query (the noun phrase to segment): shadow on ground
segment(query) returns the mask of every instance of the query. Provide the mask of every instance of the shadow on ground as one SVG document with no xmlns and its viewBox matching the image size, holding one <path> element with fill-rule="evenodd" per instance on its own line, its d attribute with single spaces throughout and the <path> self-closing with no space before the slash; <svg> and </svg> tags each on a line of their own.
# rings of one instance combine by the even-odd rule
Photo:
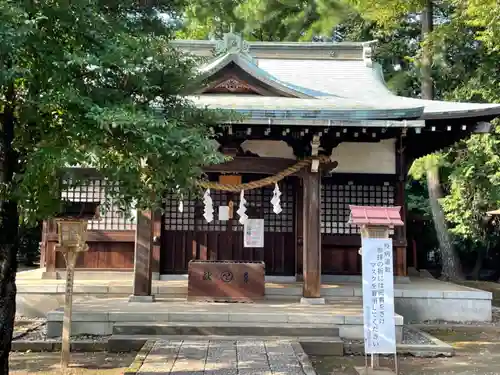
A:
<svg viewBox="0 0 500 375">
<path fill-rule="evenodd" d="M 112 353 L 101 352 L 97 353 L 72 353 L 72 366 L 64 373 L 70 375 L 121 375 L 124 371 L 134 360 L 136 353 Z M 28 374 L 41 375 L 54 375 L 60 373 L 59 365 L 60 357 L 60 353 L 33 353 L 11 353 L 10 360 L 10 375 L 24 375 Z"/>
<path fill-rule="evenodd" d="M 467 333 L 443 330 L 429 332 L 434 336 L 454 346 L 457 352 L 455 357 L 449 358 L 424 358 L 400 357 L 400 375 L 500 375 L 500 336 L 495 332 L 487 332 L 478 328 L 478 332 Z M 310 357 L 318 375 L 357 375 L 354 366 L 364 366 L 364 357 L 346 356 L 348 357 Z M 387 367 L 394 368 L 393 359 L 381 359 L 381 365 Z"/>
</svg>

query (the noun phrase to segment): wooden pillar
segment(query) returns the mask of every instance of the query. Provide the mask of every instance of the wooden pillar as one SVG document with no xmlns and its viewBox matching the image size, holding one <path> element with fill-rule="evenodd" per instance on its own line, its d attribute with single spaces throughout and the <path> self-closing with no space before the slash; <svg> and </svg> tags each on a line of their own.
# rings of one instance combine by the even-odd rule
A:
<svg viewBox="0 0 500 375">
<path fill-rule="evenodd" d="M 406 201 L 405 196 L 406 174 L 406 170 L 407 170 L 404 156 L 403 137 L 401 135 L 397 142 L 396 151 L 396 168 L 397 178 L 395 190 L 395 204 L 401 207 L 401 218 L 405 225 L 395 228 L 395 237 L 396 245 L 394 248 L 395 267 L 394 268 L 396 276 L 406 276 L 407 272 L 406 241 L 407 243 L 406 234 Z"/>
<path fill-rule="evenodd" d="M 320 298 L 321 282 L 321 243 L 320 220 L 320 201 L 321 173 L 317 172 L 314 173 L 309 170 L 305 170 L 303 174 L 303 272 L 304 278 L 302 303 L 314 303 L 312 304 L 324 303 L 324 299 Z"/>
<path fill-rule="evenodd" d="M 153 229 L 152 238 L 153 243 L 152 246 L 152 262 L 151 266 L 153 277 L 153 279 L 159 279 L 160 269 L 160 261 L 161 239 L 162 219 L 162 215 L 160 210 L 156 210 L 153 214 L 152 231 Z"/>
<path fill-rule="evenodd" d="M 155 297 L 151 295 L 152 288 L 152 261 L 153 239 L 153 234 L 152 215 L 151 211 L 141 211 L 137 210 L 137 217 L 135 243 L 134 266 L 133 289 L 133 295 L 130 297 L 129 302 L 153 302 Z"/>
<path fill-rule="evenodd" d="M 395 260 L 394 264 L 395 276 L 407 276 L 407 251 L 406 247 L 395 247 Z"/>
<path fill-rule="evenodd" d="M 42 226 L 42 230 L 41 239 L 39 247 L 40 253 L 40 259 L 39 263 L 40 268 L 45 268 L 46 266 L 45 261 L 46 257 L 48 233 L 48 225 L 47 221 L 43 221 Z"/>
<path fill-rule="evenodd" d="M 41 251 L 44 251 L 45 255 L 44 254 L 45 271 L 42 277 L 49 279 L 57 278 L 56 267 L 56 253 L 57 235 L 57 231 L 56 226 L 54 220 L 48 220 L 44 221 L 45 237 L 45 242 L 42 246 Z"/>
<path fill-rule="evenodd" d="M 296 179 L 295 200 L 295 231 L 296 260 L 296 271 L 295 273 L 297 281 L 303 281 L 303 259 L 304 239 L 303 218 L 304 216 L 303 211 L 304 207 L 303 200 L 303 191 L 302 186 L 303 184 L 301 179 Z"/>
</svg>

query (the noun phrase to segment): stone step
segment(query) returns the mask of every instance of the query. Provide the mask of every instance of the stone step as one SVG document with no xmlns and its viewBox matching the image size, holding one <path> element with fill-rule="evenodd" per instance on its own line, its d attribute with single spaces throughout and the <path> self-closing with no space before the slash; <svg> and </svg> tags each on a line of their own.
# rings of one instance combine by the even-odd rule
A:
<svg viewBox="0 0 500 375">
<path fill-rule="evenodd" d="M 154 322 L 136 322 L 130 323 L 126 322 L 124 323 L 115 323 L 113 327 L 113 334 L 136 335 L 142 335 L 189 336 L 194 335 L 205 336 L 209 335 L 230 336 L 279 336 L 304 337 L 318 336 L 339 337 L 339 328 L 329 324 L 311 324 L 271 323 L 247 323 L 225 322 L 170 322 L 166 323 Z"/>
<path fill-rule="evenodd" d="M 188 340 L 192 341 L 207 340 L 229 341 L 246 340 L 255 341 L 262 340 L 262 337 L 252 336 L 232 336 L 210 335 L 190 335 L 186 336 L 170 335 L 119 335 L 115 334 L 110 337 L 108 341 L 108 350 L 111 352 L 122 352 L 137 351 L 149 340 Z M 344 343 L 342 339 L 338 337 L 320 337 L 322 336 L 308 337 L 278 336 L 267 336 L 265 340 L 273 340 L 296 341 L 300 343 L 307 355 L 328 356 L 342 356 L 344 353 Z"/>
</svg>

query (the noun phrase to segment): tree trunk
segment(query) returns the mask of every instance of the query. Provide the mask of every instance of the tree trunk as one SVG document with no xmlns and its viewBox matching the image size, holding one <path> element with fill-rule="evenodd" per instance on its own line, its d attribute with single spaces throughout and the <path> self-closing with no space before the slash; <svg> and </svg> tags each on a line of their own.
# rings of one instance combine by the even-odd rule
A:
<svg viewBox="0 0 500 375">
<path fill-rule="evenodd" d="M 12 198 L 8 200 L 2 200 L 0 210 L 0 326 L 0 374 L 9 374 L 9 355 L 11 346 L 16 308 L 16 289 L 15 280 L 17 269 L 17 254 L 19 245 L 18 238 L 19 218 L 17 201 Z M 1 159 L 1 173 L 2 183 L 10 192 L 15 191 L 15 187 L 11 185 L 18 166 L 17 154 L 13 147 L 15 121 L 14 106 L 15 94 L 14 88 L 12 84 L 5 94 L 6 103 L 1 119 L 2 130 Z"/>
<path fill-rule="evenodd" d="M 422 51 L 421 68 L 421 92 L 422 98 L 432 100 L 434 96 L 434 88 L 432 76 L 432 50 L 428 44 L 424 44 Z M 428 36 L 433 30 L 433 0 L 425 0 L 425 6 L 422 12 L 421 24 L 422 30 L 422 41 L 425 42 Z"/>
<path fill-rule="evenodd" d="M 473 280 L 479 280 L 480 272 L 482 268 L 485 256 L 486 256 L 486 249 L 482 246 L 477 250 L 477 254 L 476 261 L 474 267 L 471 272 L 471 275 L 470 275 Z"/>
<path fill-rule="evenodd" d="M 463 278 L 459 261 L 450 238 L 442 208 L 438 200 L 442 197 L 439 174 L 439 167 L 435 165 L 427 167 L 427 176 L 429 196 L 433 219 L 439 243 L 440 253 L 442 261 L 442 278 L 450 280 Z M 421 73 L 421 94 L 423 99 L 433 100 L 434 95 L 434 88 L 432 76 L 432 47 L 425 43 L 422 50 Z M 430 33 L 433 31 L 433 0 L 425 0 L 424 8 L 422 12 L 421 24 L 422 32 L 422 41 L 425 42 Z"/>
<path fill-rule="evenodd" d="M 460 263 L 458 257 L 455 252 L 453 245 L 450 238 L 443 211 L 439 201 L 442 195 L 439 177 L 438 166 L 429 166 L 426 173 L 428 186 L 429 198 L 433 219 L 438 239 L 442 265 L 442 278 L 446 280 L 459 280 L 463 279 Z"/>
</svg>

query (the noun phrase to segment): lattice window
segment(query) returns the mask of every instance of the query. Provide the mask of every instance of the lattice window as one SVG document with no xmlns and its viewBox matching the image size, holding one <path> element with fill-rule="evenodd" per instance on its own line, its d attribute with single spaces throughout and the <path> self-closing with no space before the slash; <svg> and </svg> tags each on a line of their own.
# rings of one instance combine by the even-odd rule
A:
<svg viewBox="0 0 500 375">
<path fill-rule="evenodd" d="M 384 206 L 390 206 L 394 205 L 395 192 L 394 187 L 391 183 L 385 182 L 378 184 L 365 184 L 350 182 L 345 184 L 331 183 L 328 181 L 321 186 L 321 232 L 327 234 L 345 234 L 349 235 L 354 234 L 359 234 L 359 227 L 348 224 L 350 212 L 349 205 Z"/>
<path fill-rule="evenodd" d="M 196 202 L 196 231 L 226 231 L 227 229 L 228 222 L 224 221 L 218 220 L 219 208 L 221 206 L 227 206 L 229 202 L 228 197 L 234 194 L 218 190 L 210 190 L 210 194 L 212 199 L 214 211 L 213 215 L 214 219 L 212 222 L 208 223 L 203 216 L 204 210 L 203 198 L 200 196 Z M 234 216 L 237 208 L 235 203 L 233 211 Z"/>
<path fill-rule="evenodd" d="M 280 198 L 282 211 L 280 214 L 276 215 L 272 210 L 271 200 L 273 195 L 274 186 L 268 186 L 261 189 L 256 189 L 245 192 L 245 198 L 247 201 L 247 213 L 250 218 L 264 218 L 264 232 L 290 233 L 294 231 L 294 222 L 293 218 L 294 212 L 294 192 L 292 184 L 281 182 L 279 186 L 282 194 Z M 237 222 L 234 230 L 243 231 L 243 226 Z"/>
<path fill-rule="evenodd" d="M 174 195 L 170 195 L 166 197 L 164 225 L 166 230 L 179 231 L 219 231 L 223 232 L 231 229 L 233 231 L 243 231 L 243 226 L 238 222 L 239 218 L 237 212 L 239 205 L 239 193 L 234 193 L 215 190 L 210 190 L 214 211 L 214 219 L 211 223 L 207 223 L 203 215 L 204 206 L 201 197 L 184 199 L 183 204 L 184 208 L 182 213 L 178 211 L 179 203 Z M 282 194 L 280 198 L 281 202 L 282 212 L 278 215 L 273 213 L 271 202 L 274 186 L 245 191 L 245 198 L 247 201 L 247 215 L 251 218 L 264 218 L 264 230 L 267 232 L 293 232 L 294 227 L 293 214 L 294 191 L 291 184 L 281 183 L 280 187 Z M 233 219 L 226 221 L 222 221 L 218 220 L 218 211 L 220 206 L 227 206 L 231 200 L 233 203 Z"/>
<path fill-rule="evenodd" d="M 91 179 L 82 184 L 67 189 L 61 193 L 61 198 L 69 201 L 90 202 L 95 202 L 97 201 L 101 203 L 101 216 L 99 220 L 90 220 L 88 223 L 88 230 L 135 230 L 135 226 L 136 220 L 135 211 L 131 210 L 128 214 L 121 211 L 117 205 L 114 205 L 112 199 L 108 198 L 108 202 L 106 205 L 106 195 L 113 189 L 118 189 L 118 184 L 99 179 Z M 71 181 L 67 181 L 69 186 Z"/>
<path fill-rule="evenodd" d="M 180 202 L 177 196 L 173 194 L 168 194 L 166 197 L 165 202 L 164 224 L 166 230 L 189 231 L 194 230 L 195 218 L 195 201 L 187 198 L 183 198 L 183 212 L 178 211 Z"/>
</svg>

